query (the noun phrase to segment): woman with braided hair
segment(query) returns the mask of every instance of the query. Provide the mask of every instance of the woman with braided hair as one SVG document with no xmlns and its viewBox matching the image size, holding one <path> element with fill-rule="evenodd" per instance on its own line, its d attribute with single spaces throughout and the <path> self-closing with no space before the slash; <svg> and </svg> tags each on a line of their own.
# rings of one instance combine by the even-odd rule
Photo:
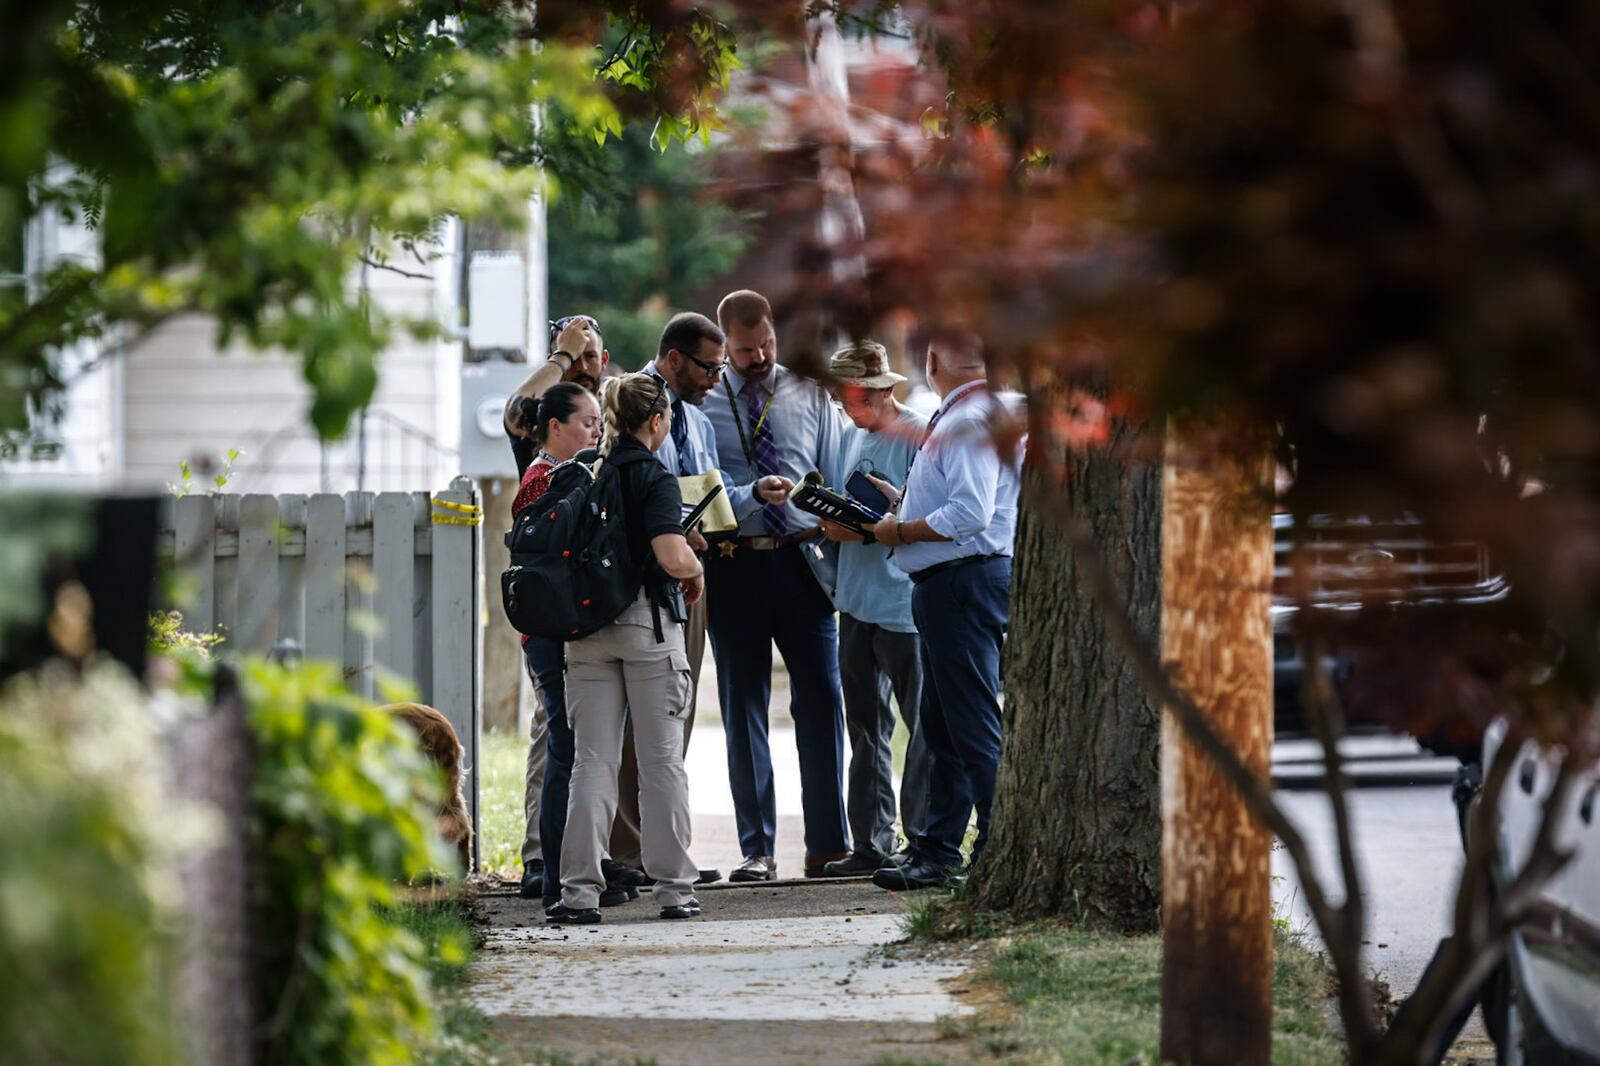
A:
<svg viewBox="0 0 1600 1066">
<path fill-rule="evenodd" d="M 683 765 L 683 719 L 690 701 L 691 685 L 682 625 L 660 623 L 681 585 L 684 602 L 695 603 L 703 594 L 703 570 L 682 531 L 682 501 L 677 482 L 652 456 L 670 434 L 671 413 L 665 383 L 658 377 L 636 373 L 609 379 L 602 386 L 603 433 L 598 476 L 620 477 L 629 566 L 644 574 L 637 598 L 612 622 L 589 636 L 567 642 L 566 714 L 575 737 L 575 757 L 561 858 L 561 903 L 546 913 L 552 924 L 590 924 L 600 922 L 599 898 L 606 885 L 602 864 L 617 804 L 617 782 L 625 722 L 631 717 L 639 772 L 642 856 L 662 918 L 692 918 L 701 912 L 692 888 L 699 872 L 689 855 L 690 817 L 687 781 Z"/>
</svg>

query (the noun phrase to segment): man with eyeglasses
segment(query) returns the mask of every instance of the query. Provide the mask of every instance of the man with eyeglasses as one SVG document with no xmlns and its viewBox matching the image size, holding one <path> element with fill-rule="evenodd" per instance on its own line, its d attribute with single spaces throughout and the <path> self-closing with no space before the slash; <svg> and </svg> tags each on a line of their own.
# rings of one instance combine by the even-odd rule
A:
<svg viewBox="0 0 1600 1066">
<path fill-rule="evenodd" d="M 849 857 L 843 789 L 844 731 L 835 614 L 826 590 L 833 578 L 815 569 L 823 566 L 816 518 L 787 504 L 788 494 L 807 473 L 828 469 L 844 428 L 841 414 L 820 386 L 777 364 L 777 344 L 771 307 L 762 295 L 745 289 L 725 296 L 716 313 L 727 340 L 730 363 L 705 408 L 715 432 L 720 466 L 739 525 L 737 535 L 719 541 L 707 556 L 707 592 L 710 634 L 716 661 L 732 791 L 743 860 L 730 876 L 731 881 L 775 880 L 776 803 L 768 737 L 773 645 L 788 668 L 804 815 L 807 876 L 821 876 L 826 863 Z"/>
<path fill-rule="evenodd" d="M 724 335 L 717 325 L 703 315 L 686 311 L 671 318 L 660 336 L 657 358 L 642 371 L 661 379 L 669 400 L 671 416 L 669 437 L 655 454 L 658 461 L 676 477 L 704 474 L 718 468 L 716 435 L 700 406 L 725 369 Z M 612 858 L 627 865 L 633 857 L 617 848 L 622 826 L 640 826 L 637 768 L 631 729 L 624 734 L 624 747 L 619 778 L 619 800 Z M 685 641 L 693 691 L 684 720 L 684 746 L 686 751 L 694 722 L 699 677 L 706 643 L 707 615 L 704 596 L 688 607 Z M 700 553 L 707 550 L 707 541 L 699 531 L 688 532 L 690 546 Z M 720 880 L 720 871 L 701 870 L 698 883 Z M 635 827 L 632 839 L 639 838 Z"/>
</svg>

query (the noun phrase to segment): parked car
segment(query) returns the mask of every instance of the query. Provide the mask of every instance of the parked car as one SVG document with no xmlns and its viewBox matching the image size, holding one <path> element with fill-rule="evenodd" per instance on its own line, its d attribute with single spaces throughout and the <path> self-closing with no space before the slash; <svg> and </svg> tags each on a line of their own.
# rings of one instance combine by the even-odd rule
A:
<svg viewBox="0 0 1600 1066">
<path fill-rule="evenodd" d="M 1306 626 L 1316 626 L 1327 649 L 1324 665 L 1345 699 L 1349 728 L 1357 733 L 1406 726 L 1371 700 L 1362 699 L 1355 683 L 1365 655 L 1387 627 L 1427 633 L 1505 613 L 1510 589 L 1482 544 L 1429 538 L 1420 520 L 1407 516 L 1385 519 L 1314 516 L 1298 527 L 1290 514 L 1275 514 L 1274 519 L 1275 557 L 1273 600 L 1275 730 L 1280 737 L 1307 731 L 1301 694 L 1306 670 L 1300 642 Z M 1426 730 L 1417 738 L 1427 746 L 1475 759 L 1478 737 L 1444 736 Z"/>
<path fill-rule="evenodd" d="M 1497 1043 L 1499 1066 L 1600 1066 L 1600 826 L 1596 819 L 1600 771 L 1592 768 L 1588 780 L 1577 789 L 1562 814 L 1557 846 L 1574 850 L 1572 861 L 1543 887 L 1528 919 L 1514 933 L 1505 959 L 1486 987 L 1483 1003 L 1486 1026 Z M 1551 760 L 1530 742 L 1519 754 L 1513 776 L 1502 794 L 1497 822 L 1499 847 L 1493 876 L 1497 890 L 1507 885 L 1527 861 L 1557 771 Z M 1488 766 L 1505 735 L 1504 722 L 1497 722 L 1486 733 L 1482 765 Z"/>
</svg>

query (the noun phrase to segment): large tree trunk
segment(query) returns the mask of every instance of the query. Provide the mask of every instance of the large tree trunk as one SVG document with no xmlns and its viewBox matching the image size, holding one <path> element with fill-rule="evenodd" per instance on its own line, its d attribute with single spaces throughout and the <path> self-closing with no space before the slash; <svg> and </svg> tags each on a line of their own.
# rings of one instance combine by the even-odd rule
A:
<svg viewBox="0 0 1600 1066">
<path fill-rule="evenodd" d="M 1120 424 L 1110 447 L 1066 457 L 1066 485 L 1047 482 L 1048 474 L 1030 468 L 1024 480 L 1015 555 L 1011 616 L 1005 653 L 1003 746 L 991 838 L 972 882 L 977 906 L 1025 917 L 1060 915 L 1092 925 L 1126 931 L 1154 931 L 1159 921 L 1161 844 L 1159 755 L 1160 713 L 1111 639 L 1046 502 L 1065 494 L 1068 507 L 1090 523 L 1103 557 L 1123 588 L 1138 630 L 1153 643 L 1159 631 L 1160 598 L 1161 469 L 1156 463 L 1132 462 L 1118 454 L 1133 432 Z"/>
</svg>

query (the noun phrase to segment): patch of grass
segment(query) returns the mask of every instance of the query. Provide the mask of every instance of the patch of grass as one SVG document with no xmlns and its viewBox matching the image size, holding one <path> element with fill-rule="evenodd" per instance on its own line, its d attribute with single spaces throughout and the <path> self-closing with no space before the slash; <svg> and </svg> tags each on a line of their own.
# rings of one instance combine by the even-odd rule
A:
<svg viewBox="0 0 1600 1066">
<path fill-rule="evenodd" d="M 512 879 L 521 879 L 520 850 L 525 830 L 524 813 L 524 786 L 528 738 L 513 732 L 488 732 L 483 735 L 480 750 L 480 798 L 481 868 Z"/>
<path fill-rule="evenodd" d="M 390 913 L 390 921 L 414 934 L 426 946 L 430 978 L 436 988 L 452 988 L 458 984 L 472 955 L 475 936 L 469 921 L 466 902 L 458 898 L 440 898 L 433 900 L 403 904 Z"/>
<path fill-rule="evenodd" d="M 907 911 L 902 920 L 902 931 L 911 940 L 934 942 L 956 940 L 986 940 L 1001 935 L 1013 926 L 1008 916 L 997 912 L 974 909 L 965 903 L 962 888 L 950 889 L 933 889 L 917 892 L 908 900 Z"/>
<path fill-rule="evenodd" d="M 1127 937 L 1062 928 L 1032 928 L 997 942 L 979 981 L 993 985 L 1016 1010 L 1007 1018 L 978 1024 L 970 1035 L 996 1059 L 1054 1066 L 1127 1066 L 1128 1062 L 1158 1062 L 1161 965 L 1159 936 Z M 1331 989 L 1324 961 L 1293 935 L 1280 933 L 1276 938 L 1273 1062 L 1295 1066 L 1343 1062 L 1346 1049 L 1324 1019 L 1322 1008 Z"/>
<path fill-rule="evenodd" d="M 506 1060 L 494 1050 L 491 1026 L 487 1017 L 460 997 L 461 986 L 478 941 L 469 919 L 469 903 L 457 897 L 405 904 L 390 913 L 390 920 L 415 934 L 427 948 L 428 965 L 439 1021 L 439 1033 L 432 1046 L 420 1050 L 416 1060 L 424 1066 L 482 1066 Z"/>
</svg>

